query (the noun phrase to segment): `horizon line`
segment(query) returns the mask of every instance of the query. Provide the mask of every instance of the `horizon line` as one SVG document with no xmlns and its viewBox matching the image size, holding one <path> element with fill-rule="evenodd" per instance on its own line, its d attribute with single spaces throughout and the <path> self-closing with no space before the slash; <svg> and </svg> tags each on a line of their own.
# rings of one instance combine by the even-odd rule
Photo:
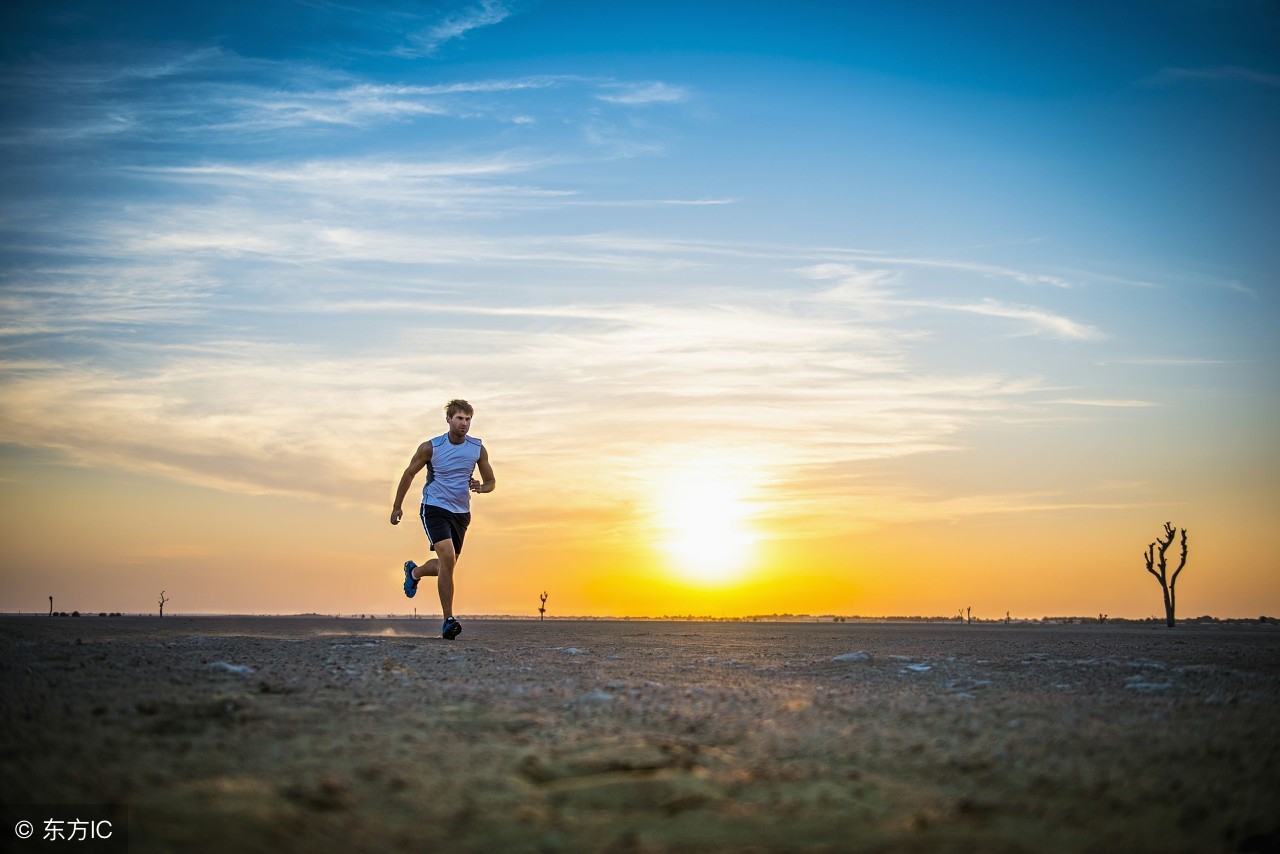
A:
<svg viewBox="0 0 1280 854">
<path fill-rule="evenodd" d="M 533 616 L 514 614 L 478 614 L 467 617 L 472 620 L 545 621 L 549 620 L 618 622 L 626 621 L 675 622 L 864 622 L 955 622 L 963 624 L 1038 623 L 1072 621 L 1097 624 L 1165 622 L 1165 616 L 1154 614 L 1145 617 L 1067 615 L 984 617 L 962 617 L 958 615 L 875 615 L 805 614 L 780 613 L 732 616 L 698 615 L 691 614 L 652 616 L 565 615 Z M 0 613 L 0 617 L 131 619 L 289 619 L 379 621 L 418 621 L 443 619 L 441 614 L 328 614 L 315 612 L 293 613 L 180 612 L 163 616 L 153 613 L 129 612 L 74 612 L 13 611 Z M 1219 616 L 1203 615 L 1176 618 L 1179 623 L 1204 622 L 1280 622 L 1280 618 L 1265 614 L 1254 616 Z"/>
</svg>

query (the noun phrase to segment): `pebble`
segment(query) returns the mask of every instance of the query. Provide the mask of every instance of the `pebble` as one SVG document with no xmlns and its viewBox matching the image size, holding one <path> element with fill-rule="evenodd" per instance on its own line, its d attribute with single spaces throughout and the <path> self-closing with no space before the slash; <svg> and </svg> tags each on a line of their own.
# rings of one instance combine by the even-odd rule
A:
<svg viewBox="0 0 1280 854">
<path fill-rule="evenodd" d="M 232 664 L 225 661 L 216 661 L 209 664 L 207 669 L 211 672 L 224 672 L 236 675 L 246 676 L 253 674 L 253 668 L 248 665 L 242 665 Z"/>
</svg>

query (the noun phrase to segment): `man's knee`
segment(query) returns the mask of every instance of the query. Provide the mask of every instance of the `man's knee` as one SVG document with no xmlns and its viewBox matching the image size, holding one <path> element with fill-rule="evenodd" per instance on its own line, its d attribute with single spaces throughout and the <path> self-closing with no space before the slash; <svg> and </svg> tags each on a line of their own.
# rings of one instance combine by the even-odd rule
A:
<svg viewBox="0 0 1280 854">
<path fill-rule="evenodd" d="M 441 568 L 451 569 L 457 560 L 457 555 L 452 540 L 442 540 L 435 543 L 437 559 L 439 560 Z"/>
</svg>

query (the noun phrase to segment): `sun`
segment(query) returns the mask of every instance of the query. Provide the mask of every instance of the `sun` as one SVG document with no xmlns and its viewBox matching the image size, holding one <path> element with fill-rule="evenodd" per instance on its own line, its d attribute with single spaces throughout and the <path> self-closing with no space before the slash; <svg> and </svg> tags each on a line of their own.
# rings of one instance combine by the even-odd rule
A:
<svg viewBox="0 0 1280 854">
<path fill-rule="evenodd" d="M 745 571 L 750 561 L 757 536 L 750 523 L 751 509 L 747 490 L 740 484 L 713 480 L 695 481 L 682 485 L 678 494 L 670 495 L 657 513 L 657 545 L 666 555 L 670 564 L 688 581 L 709 585 L 719 585 L 735 579 Z"/>
</svg>

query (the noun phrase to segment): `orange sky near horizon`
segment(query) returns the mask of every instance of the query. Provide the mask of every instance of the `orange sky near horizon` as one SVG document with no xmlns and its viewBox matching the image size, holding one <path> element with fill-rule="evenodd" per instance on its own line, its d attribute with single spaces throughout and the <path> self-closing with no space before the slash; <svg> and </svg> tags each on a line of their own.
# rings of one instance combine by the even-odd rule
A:
<svg viewBox="0 0 1280 854">
<path fill-rule="evenodd" d="M 533 615 L 545 589 L 550 614 L 562 616 L 741 616 L 779 613 L 879 616 L 949 616 L 966 607 L 981 619 L 1099 614 L 1135 618 L 1162 615 L 1159 588 L 1141 563 L 1146 543 L 1160 533 L 1160 514 L 1144 509 L 1064 508 L 894 522 L 844 534 L 788 536 L 787 518 L 778 527 L 766 517 L 751 523 L 757 541 L 741 552 L 739 562 L 702 576 L 698 559 L 665 547 L 670 541 L 645 515 L 604 505 L 576 520 L 571 513 L 543 527 L 528 528 L 526 487 L 503 461 L 498 441 L 491 449 L 500 490 L 473 500 L 475 520 L 458 572 L 458 613 Z M 43 612 L 53 594 L 57 610 L 152 612 L 162 588 L 169 598 L 167 613 L 332 613 L 435 614 L 440 608 L 429 581 L 412 602 L 400 592 L 400 562 L 425 559 L 425 539 L 413 514 L 397 528 L 388 524 L 390 485 L 386 505 L 338 505 L 283 496 L 247 496 L 103 469 L 82 469 L 48 463 L 24 468 L 3 484 L 6 513 L 0 524 L 6 546 L 3 611 Z M 1278 592 L 1274 566 L 1256 562 L 1250 532 L 1263 522 L 1227 505 L 1217 513 L 1203 510 L 1188 521 L 1191 555 L 1178 586 L 1180 616 L 1254 617 L 1274 613 Z M 13 501 L 16 483 L 22 483 L 23 504 Z"/>
</svg>

